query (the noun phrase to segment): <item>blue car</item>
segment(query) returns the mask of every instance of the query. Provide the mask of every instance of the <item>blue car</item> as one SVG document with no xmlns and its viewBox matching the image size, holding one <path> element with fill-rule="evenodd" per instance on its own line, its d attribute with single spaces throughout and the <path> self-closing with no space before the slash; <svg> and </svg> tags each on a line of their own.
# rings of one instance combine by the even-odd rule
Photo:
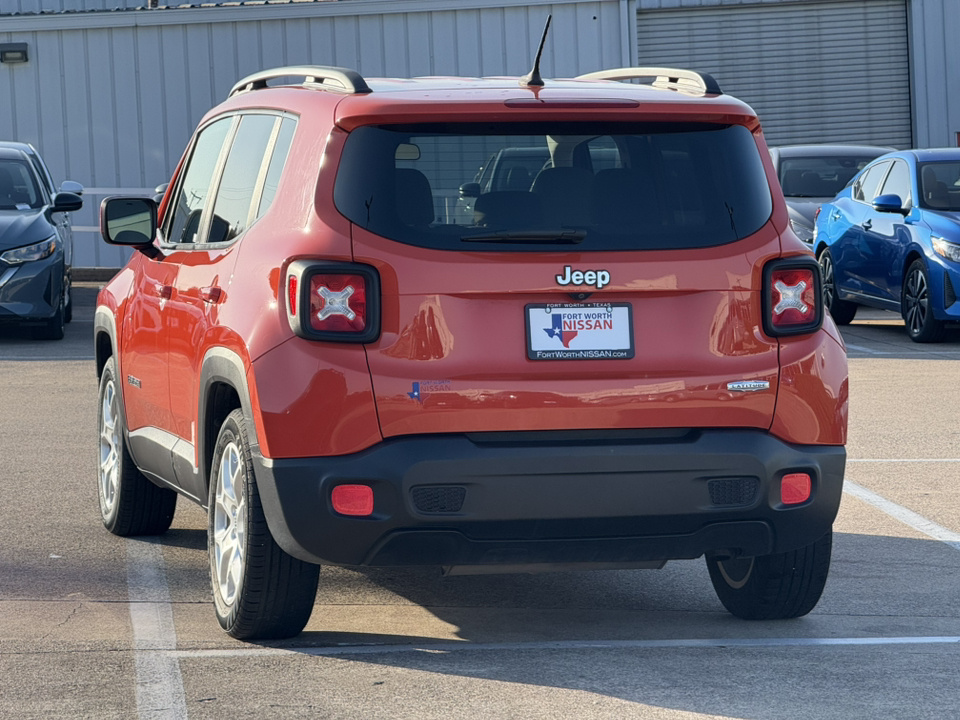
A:
<svg viewBox="0 0 960 720">
<path fill-rule="evenodd" d="M 909 337 L 916 342 L 938 342 L 944 339 L 947 323 L 960 321 L 960 306 L 957 302 L 957 291 L 960 287 L 960 148 L 956 149 L 914 150 L 887 153 L 862 169 L 833 200 L 822 205 L 815 220 L 813 245 L 822 269 L 825 303 L 836 322 L 841 325 L 851 323 L 859 305 L 901 312 Z"/>
</svg>

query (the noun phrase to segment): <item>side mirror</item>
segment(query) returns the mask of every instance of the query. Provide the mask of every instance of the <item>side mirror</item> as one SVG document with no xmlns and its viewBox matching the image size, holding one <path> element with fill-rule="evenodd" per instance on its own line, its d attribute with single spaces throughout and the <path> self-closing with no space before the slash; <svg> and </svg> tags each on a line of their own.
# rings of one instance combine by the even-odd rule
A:
<svg viewBox="0 0 960 720">
<path fill-rule="evenodd" d="M 470 182 L 460 185 L 459 190 L 460 197 L 465 198 L 476 198 L 480 196 L 481 192 L 480 184 L 475 182 Z"/>
<path fill-rule="evenodd" d="M 874 198 L 873 203 L 873 207 L 877 212 L 892 213 L 897 213 L 903 215 L 907 215 L 910 209 L 904 209 L 902 201 L 899 195 L 893 194 L 884 194 Z"/>
<path fill-rule="evenodd" d="M 107 244 L 133 247 L 152 257 L 159 252 L 153 244 L 157 228 L 157 205 L 151 198 L 108 197 L 102 201 L 100 209 L 100 228 L 102 237 Z"/>
<path fill-rule="evenodd" d="M 170 183 L 168 182 L 157 186 L 154 190 L 154 194 L 153 198 L 154 202 L 158 205 L 161 203 Z"/>
<path fill-rule="evenodd" d="M 61 192 L 57 193 L 53 198 L 50 212 L 72 212 L 80 210 L 83 204 L 82 198 L 77 194 L 70 192 L 66 192 L 61 190 Z"/>
<path fill-rule="evenodd" d="M 59 191 L 62 193 L 71 193 L 82 197 L 85 188 L 79 183 L 72 181 L 64 181 L 61 185 Z"/>
</svg>

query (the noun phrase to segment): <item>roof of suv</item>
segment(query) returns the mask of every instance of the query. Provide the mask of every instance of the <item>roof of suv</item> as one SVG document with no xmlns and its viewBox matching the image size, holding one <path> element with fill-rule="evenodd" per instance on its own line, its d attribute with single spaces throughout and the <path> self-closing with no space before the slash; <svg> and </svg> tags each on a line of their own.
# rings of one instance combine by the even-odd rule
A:
<svg viewBox="0 0 960 720">
<path fill-rule="evenodd" d="M 655 77 L 654 84 L 634 84 L 588 76 L 570 79 L 546 80 L 543 86 L 526 85 L 517 77 L 466 77 L 364 78 L 351 69 L 302 66 L 264 71 L 243 79 L 234 86 L 229 98 L 247 107 L 254 95 L 260 103 L 270 99 L 290 107 L 309 107 L 316 94 L 339 96 L 338 123 L 348 127 L 365 123 L 359 118 L 409 111 L 414 115 L 436 114 L 455 109 L 461 116 L 479 107 L 501 111 L 504 105 L 514 110 L 541 108 L 568 110 L 607 108 L 647 108 L 658 111 L 701 116 L 689 119 L 716 122 L 719 114 L 728 122 L 755 124 L 757 115 L 747 104 L 723 93 L 712 77 L 688 71 L 658 68 L 625 68 L 620 71 L 622 77 Z M 267 80 L 305 76 L 306 83 L 294 85 L 267 86 Z M 685 74 L 678 78 L 658 76 L 654 73 L 667 71 Z M 278 100 L 277 91 L 297 91 Z M 259 94 L 265 89 L 272 90 L 266 97 Z M 701 79 L 700 83 L 690 80 L 691 75 Z"/>
</svg>

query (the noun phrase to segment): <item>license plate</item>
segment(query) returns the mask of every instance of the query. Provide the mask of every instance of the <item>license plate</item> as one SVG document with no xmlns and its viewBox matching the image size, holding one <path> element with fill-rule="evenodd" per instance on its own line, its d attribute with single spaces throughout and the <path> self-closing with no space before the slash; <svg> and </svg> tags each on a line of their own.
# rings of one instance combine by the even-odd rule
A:
<svg viewBox="0 0 960 720">
<path fill-rule="evenodd" d="M 606 304 L 529 304 L 525 306 L 527 345 L 527 357 L 533 360 L 607 359 L 628 359 L 634 357 L 632 306 L 628 303 Z"/>
</svg>

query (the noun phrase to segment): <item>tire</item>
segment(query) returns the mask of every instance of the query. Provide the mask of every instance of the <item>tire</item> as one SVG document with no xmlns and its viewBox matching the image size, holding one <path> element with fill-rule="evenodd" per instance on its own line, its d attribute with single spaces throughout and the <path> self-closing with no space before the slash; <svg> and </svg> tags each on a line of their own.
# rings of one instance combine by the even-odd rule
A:
<svg viewBox="0 0 960 720">
<path fill-rule="evenodd" d="M 71 323 L 73 318 L 73 308 L 72 285 L 72 280 L 68 280 L 65 289 L 66 301 L 64 311 L 64 323 Z"/>
<path fill-rule="evenodd" d="M 724 560 L 707 557 L 709 573 L 718 597 L 726 609 L 736 617 L 749 620 L 767 620 L 796 618 L 807 614 L 815 607 L 820 598 L 825 585 L 829 569 L 832 545 L 832 530 L 815 542 L 798 550 L 752 558 Z"/>
<path fill-rule="evenodd" d="M 934 343 L 943 341 L 946 335 L 945 323 L 934 318 L 931 302 L 927 270 L 922 260 L 917 259 L 908 268 L 903 287 L 901 303 L 901 310 L 908 336 L 916 343 Z"/>
<path fill-rule="evenodd" d="M 278 546 L 269 531 L 257 489 L 243 413 L 234 409 L 223 423 L 215 446 L 210 478 L 208 528 L 208 543 L 212 588 L 217 619 L 226 633 L 237 639 L 281 639 L 295 636 L 302 631 L 310 617 L 316 597 L 320 566 L 293 558 Z"/>
<path fill-rule="evenodd" d="M 65 309 L 64 298 L 61 296 L 57 310 L 53 317 L 46 321 L 44 325 L 36 329 L 35 333 L 35 337 L 39 339 L 50 340 L 59 340 L 63 338 L 65 333 Z"/>
<path fill-rule="evenodd" d="M 824 249 L 819 257 L 819 263 L 822 271 L 823 293 L 824 304 L 837 325 L 848 325 L 854 318 L 858 308 L 857 304 L 839 299 L 836 288 L 835 279 L 835 265 L 829 250 Z"/>
<path fill-rule="evenodd" d="M 98 424 L 100 439 L 100 460 L 98 472 L 98 493 L 101 515 L 105 528 L 117 536 L 158 535 L 167 531 L 173 521 L 178 494 L 170 489 L 157 486 L 144 476 L 134 464 L 126 448 L 125 429 L 121 412 L 115 359 L 111 356 L 104 367 L 100 382 L 98 410 Z"/>
</svg>

